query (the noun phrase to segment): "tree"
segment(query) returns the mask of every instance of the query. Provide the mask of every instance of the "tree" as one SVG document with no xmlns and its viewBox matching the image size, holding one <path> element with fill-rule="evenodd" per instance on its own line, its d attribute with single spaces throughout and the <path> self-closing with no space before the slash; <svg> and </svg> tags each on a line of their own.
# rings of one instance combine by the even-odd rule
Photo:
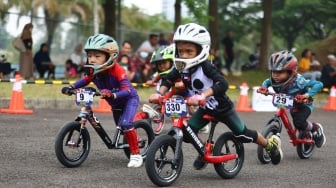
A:
<svg viewBox="0 0 336 188">
<path fill-rule="evenodd" d="M 211 42 L 212 46 L 214 49 L 218 49 L 219 47 L 218 40 L 219 42 L 218 33 L 218 28 L 219 23 L 218 16 L 218 0 L 209 0 L 209 2 L 208 15 L 210 16 L 209 23 L 209 31 L 211 35 Z"/>
<path fill-rule="evenodd" d="M 260 61 L 262 69 L 266 71 L 268 70 L 268 59 L 270 52 L 270 48 L 271 36 L 271 32 L 272 32 L 271 28 L 272 16 L 271 18 L 272 12 L 272 1 L 264 0 L 262 4 L 263 6 L 263 11 L 264 15 L 262 23 L 262 27 L 261 44 Z"/>
<path fill-rule="evenodd" d="M 116 7 L 115 0 L 105 0 L 103 4 L 104 14 L 104 33 L 112 36 L 116 36 Z"/>
<path fill-rule="evenodd" d="M 174 25 L 174 30 L 178 29 L 177 28 L 181 23 L 181 0 L 176 0 L 174 5 L 175 9 L 174 8 L 175 12 Z"/>
</svg>

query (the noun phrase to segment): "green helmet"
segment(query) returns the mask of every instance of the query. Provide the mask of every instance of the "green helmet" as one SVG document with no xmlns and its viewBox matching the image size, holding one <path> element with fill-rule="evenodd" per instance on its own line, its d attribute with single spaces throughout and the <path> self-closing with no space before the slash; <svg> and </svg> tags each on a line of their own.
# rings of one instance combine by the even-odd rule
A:
<svg viewBox="0 0 336 188">
<path fill-rule="evenodd" d="M 166 61 L 166 60 L 170 61 L 171 64 L 169 69 L 165 71 L 161 72 L 158 69 L 158 72 L 161 76 L 167 74 L 172 70 L 173 66 L 174 58 L 174 54 L 175 50 L 174 45 L 171 45 L 167 46 L 163 46 L 159 47 L 156 51 L 154 51 L 151 58 L 150 63 L 157 65 L 158 62 Z"/>
<path fill-rule="evenodd" d="M 87 53 L 90 50 L 94 50 L 103 52 L 109 55 L 108 59 L 104 64 L 100 65 L 86 65 L 84 66 L 93 69 L 92 72 L 90 71 L 92 75 L 94 75 L 102 71 L 106 70 L 110 68 L 114 65 L 114 59 L 116 59 L 119 53 L 119 48 L 117 42 L 111 37 L 107 35 L 103 34 L 96 34 L 98 35 L 90 36 L 88 39 L 84 47 L 84 49 Z"/>
<path fill-rule="evenodd" d="M 171 46 L 160 46 L 157 50 L 153 52 L 150 62 L 152 63 L 156 63 L 160 61 L 166 60 L 170 60 L 172 63 L 174 59 L 174 54 L 175 48 L 174 50 L 174 45 L 169 45 Z"/>
</svg>

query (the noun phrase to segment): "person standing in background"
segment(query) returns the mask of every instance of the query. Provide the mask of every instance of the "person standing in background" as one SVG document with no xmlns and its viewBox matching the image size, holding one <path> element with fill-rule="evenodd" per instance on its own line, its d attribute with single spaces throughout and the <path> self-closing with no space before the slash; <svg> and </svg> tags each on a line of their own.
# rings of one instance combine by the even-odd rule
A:
<svg viewBox="0 0 336 188">
<path fill-rule="evenodd" d="M 32 47 L 33 43 L 32 36 L 33 23 L 29 23 L 25 25 L 21 34 L 21 39 L 25 47 L 25 50 L 20 51 L 19 71 L 19 72 L 24 79 L 33 79 L 33 66 Z"/>
<path fill-rule="evenodd" d="M 83 46 L 80 42 L 79 44 L 77 44 L 74 50 L 70 55 L 69 59 L 71 59 L 71 60 L 76 67 L 77 65 L 77 72 L 79 73 L 83 73 L 84 71 L 84 66 L 87 60 L 87 58 L 85 52 L 83 50 Z"/>
<path fill-rule="evenodd" d="M 234 59 L 234 43 L 232 37 L 232 30 L 231 32 L 230 30 L 226 32 L 226 36 L 223 38 L 221 42 L 223 49 L 225 64 L 225 69 L 222 70 L 222 72 L 226 77 L 230 72 L 231 74 L 231 67 L 233 63 Z"/>
<path fill-rule="evenodd" d="M 130 41 L 125 40 L 124 42 L 123 40 L 121 47 L 120 54 L 117 58 L 117 60 L 119 63 L 126 71 L 127 76 L 129 80 L 133 82 L 133 81 L 137 82 L 137 78 L 135 79 L 134 80 L 137 70 L 137 68 L 133 61 L 132 56 L 132 49 L 133 51 L 132 45 Z"/>
</svg>

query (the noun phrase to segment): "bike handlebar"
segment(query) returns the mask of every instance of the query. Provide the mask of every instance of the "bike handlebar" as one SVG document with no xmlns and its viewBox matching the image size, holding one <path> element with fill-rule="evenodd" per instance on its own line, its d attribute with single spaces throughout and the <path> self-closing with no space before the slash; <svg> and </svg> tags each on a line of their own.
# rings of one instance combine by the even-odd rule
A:
<svg viewBox="0 0 336 188">
<path fill-rule="evenodd" d="M 170 97 L 169 98 L 165 96 L 160 96 L 162 97 L 159 97 L 157 101 L 153 101 L 149 100 L 150 103 L 153 103 L 163 105 Z M 206 104 L 206 100 L 205 99 L 203 100 L 198 101 L 198 105 L 197 103 L 198 106 L 202 106 Z M 184 101 L 188 106 L 192 106 L 196 104 L 191 104 L 186 98 Z"/>
<path fill-rule="evenodd" d="M 81 88 L 92 92 L 93 92 L 93 96 L 101 96 L 101 92 L 100 94 L 98 91 L 97 92 L 95 88 L 89 87 L 83 87 L 85 88 Z M 75 91 L 78 89 L 74 89 L 69 91 L 69 95 L 73 95 L 77 93 Z"/>
</svg>

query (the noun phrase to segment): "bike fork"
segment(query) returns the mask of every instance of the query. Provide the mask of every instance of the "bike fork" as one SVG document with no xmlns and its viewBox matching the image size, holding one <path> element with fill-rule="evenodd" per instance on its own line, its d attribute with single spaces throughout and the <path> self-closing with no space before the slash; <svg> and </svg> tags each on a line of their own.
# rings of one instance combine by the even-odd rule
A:
<svg viewBox="0 0 336 188">
<path fill-rule="evenodd" d="M 176 135 L 176 143 L 175 147 L 176 153 L 175 151 L 174 157 L 172 162 L 174 170 L 175 169 L 179 168 L 178 167 L 178 162 L 179 164 L 178 158 L 179 160 L 182 152 L 182 149 L 183 133 L 182 129 L 177 128 L 173 127 L 173 129 Z"/>
</svg>

